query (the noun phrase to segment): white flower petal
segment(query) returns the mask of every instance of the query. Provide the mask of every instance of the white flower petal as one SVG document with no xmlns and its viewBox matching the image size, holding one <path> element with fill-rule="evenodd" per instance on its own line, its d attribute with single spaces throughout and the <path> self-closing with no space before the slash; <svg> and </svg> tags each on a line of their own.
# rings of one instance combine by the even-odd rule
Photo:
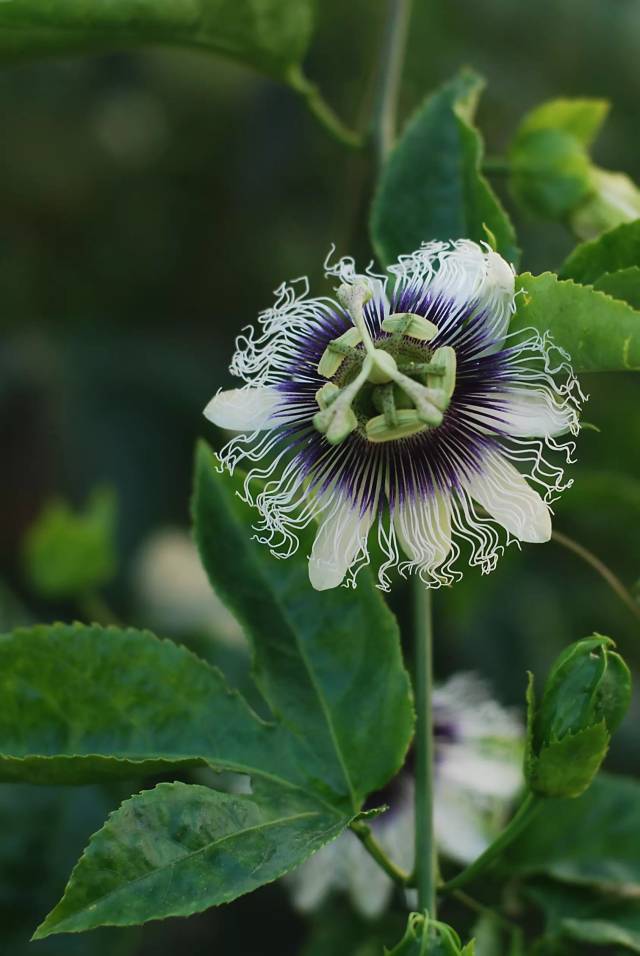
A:
<svg viewBox="0 0 640 956">
<path fill-rule="evenodd" d="M 522 541 L 540 543 L 548 541 L 551 535 L 551 518 L 549 508 L 536 491 L 530 487 L 514 466 L 501 453 L 491 452 L 484 457 L 482 471 L 465 482 L 467 492 L 497 521 L 509 532 Z"/>
<path fill-rule="evenodd" d="M 411 561 L 428 572 L 433 572 L 444 563 L 451 550 L 452 543 L 451 530 L 451 515 L 449 501 L 437 491 L 423 499 L 412 499 L 405 502 L 395 510 L 393 517 L 394 528 L 401 548 Z"/>
<path fill-rule="evenodd" d="M 500 827 L 499 816 L 506 816 L 506 804 L 502 810 L 502 814 L 496 809 L 491 813 L 491 807 L 471 793 L 441 779 L 436 781 L 434 796 L 434 825 L 438 846 L 446 856 L 461 863 L 469 863 L 478 857 L 498 834 Z"/>
<path fill-rule="evenodd" d="M 374 518 L 375 509 L 368 510 L 364 514 L 347 499 L 336 495 L 334 502 L 329 506 L 316 534 L 309 562 L 309 576 L 312 586 L 317 590 L 330 589 L 341 584 L 347 572 L 358 556 L 360 552 L 366 550 L 367 537 Z"/>
<path fill-rule="evenodd" d="M 562 435 L 576 427 L 578 419 L 576 410 L 568 402 L 560 403 L 550 390 L 545 388 L 533 389 L 523 388 L 491 393 L 491 407 L 466 406 L 465 410 L 481 430 L 489 430 L 505 433 L 513 437 L 550 437 Z"/>
<path fill-rule="evenodd" d="M 470 240 L 461 240 L 453 244 L 453 248 L 440 256 L 440 265 L 430 284 L 431 291 L 457 303 L 462 307 L 475 302 L 479 310 L 486 312 L 486 320 L 493 342 L 480 354 L 488 354 L 501 348 L 507 333 L 510 317 L 515 308 L 515 275 L 513 269 L 502 257 L 487 246 L 483 247 Z"/>
<path fill-rule="evenodd" d="M 218 392 L 211 400 L 203 411 L 204 416 L 214 424 L 227 430 L 245 432 L 252 432 L 270 428 L 287 420 L 277 412 L 283 409 L 283 395 L 277 389 L 266 387 L 233 389 Z"/>
</svg>

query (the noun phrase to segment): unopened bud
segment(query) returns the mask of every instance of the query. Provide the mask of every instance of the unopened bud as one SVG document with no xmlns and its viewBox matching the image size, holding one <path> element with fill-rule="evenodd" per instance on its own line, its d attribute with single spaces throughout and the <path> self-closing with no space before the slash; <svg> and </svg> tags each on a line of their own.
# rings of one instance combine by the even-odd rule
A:
<svg viewBox="0 0 640 956">
<path fill-rule="evenodd" d="M 607 637 L 596 635 L 570 645 L 554 664 L 548 678 L 540 705 L 536 708 L 533 696 L 533 683 L 530 684 L 527 773 L 529 785 L 534 792 L 551 797 L 576 797 L 587 789 L 598 770 L 607 751 L 612 734 L 620 724 L 629 706 L 631 693 L 631 679 L 629 670 L 623 659 L 614 651 L 615 643 Z"/>
</svg>

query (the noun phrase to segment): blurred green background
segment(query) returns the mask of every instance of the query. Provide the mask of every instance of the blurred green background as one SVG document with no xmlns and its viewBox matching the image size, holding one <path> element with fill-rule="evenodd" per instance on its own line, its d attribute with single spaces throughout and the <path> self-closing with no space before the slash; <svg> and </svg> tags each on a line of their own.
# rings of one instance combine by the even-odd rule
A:
<svg viewBox="0 0 640 956">
<path fill-rule="evenodd" d="M 316 291 L 323 292 L 322 263 L 332 243 L 364 264 L 371 256 L 365 225 L 373 173 L 366 159 L 330 141 L 291 92 L 231 63 L 197 53 L 155 50 L 20 65 L 0 73 L 1 148 L 0 153 L 0 446 L 2 450 L 0 528 L 0 619 L 3 629 L 21 621 L 82 617 L 83 609 L 70 601 L 37 598 L 28 584 L 20 556 L 25 533 L 54 494 L 80 506 L 96 485 L 111 484 L 118 497 L 118 572 L 107 596 L 119 617 L 163 630 L 135 589 L 140 546 L 159 527 L 187 527 L 193 443 L 198 434 L 220 442 L 200 412 L 217 387 L 230 382 L 226 369 L 236 333 L 272 301 L 272 289 L 284 279 L 308 274 Z M 462 64 L 474 65 L 489 81 L 478 116 L 490 154 L 502 151 L 524 110 L 549 97 L 607 96 L 614 108 L 594 152 L 597 162 L 640 179 L 639 83 L 640 5 L 637 0 L 543 0 L 535 5 L 506 0 L 416 0 L 402 98 L 403 116 Z M 220 910 L 127 933 L 113 931 L 26 944 L 27 937 L 58 896 L 86 837 L 128 789 L 56 791 L 4 786 L 0 791 L 0 953 L 111 955 L 170 953 L 180 945 L 190 953 L 336 955 L 357 952 L 347 924 L 330 939 L 326 926 L 342 927 L 342 909 L 320 919 L 314 930 L 289 908 L 286 891 L 277 884 Z M 488 678 L 503 703 L 521 704 L 527 668 L 543 673 L 563 644 L 596 630 L 613 636 L 632 663 L 640 661 L 640 624 L 590 568 L 553 543 L 544 548 L 511 549 L 490 578 L 469 573 L 463 583 L 437 597 L 437 666 L 441 677 L 459 669 L 476 669 Z M 598 376 L 582 382 L 591 399 L 584 417 L 598 428 L 581 434 L 575 486 L 558 505 L 556 527 L 595 551 L 632 589 L 640 575 L 640 383 L 635 376 Z M 383 26 L 384 4 L 366 0 L 322 0 L 307 69 L 342 115 L 358 124 L 365 118 Z M 557 268 L 574 243 L 563 227 L 516 219 L 526 269 Z M 226 660 L 244 682 L 247 660 L 214 634 L 199 632 L 197 621 L 167 625 L 166 632 L 192 642 L 215 660 Z M 609 767 L 634 774 L 640 767 L 640 745 L 632 730 L 639 715 L 637 701 L 609 757 Z M 405 621 L 409 594 L 399 585 L 391 602 Z M 510 205 L 499 179 L 493 183 Z"/>
</svg>

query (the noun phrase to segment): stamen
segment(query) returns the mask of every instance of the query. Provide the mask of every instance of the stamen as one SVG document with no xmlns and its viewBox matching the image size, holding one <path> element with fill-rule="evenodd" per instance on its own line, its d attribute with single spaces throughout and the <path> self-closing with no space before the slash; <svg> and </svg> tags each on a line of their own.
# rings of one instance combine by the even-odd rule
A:
<svg viewBox="0 0 640 956">
<path fill-rule="evenodd" d="M 338 371 L 346 356 L 351 356 L 363 358 L 364 354 L 354 347 L 362 342 L 361 332 L 356 328 L 350 328 L 340 336 L 329 343 L 322 356 L 318 365 L 318 372 L 323 378 L 331 379 Z"/>
<path fill-rule="evenodd" d="M 391 333 L 399 337 L 406 335 L 421 341 L 429 341 L 437 335 L 438 330 L 436 325 L 422 316 L 412 313 L 396 313 L 382 320 L 381 327 L 384 331 Z"/>
</svg>

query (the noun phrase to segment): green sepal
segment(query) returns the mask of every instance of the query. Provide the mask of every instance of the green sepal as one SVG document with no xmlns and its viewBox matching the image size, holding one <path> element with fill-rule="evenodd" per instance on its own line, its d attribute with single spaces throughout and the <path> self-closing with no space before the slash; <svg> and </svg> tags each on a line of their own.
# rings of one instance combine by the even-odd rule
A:
<svg viewBox="0 0 640 956">
<path fill-rule="evenodd" d="M 615 644 L 611 639 L 598 634 L 593 637 L 576 642 L 565 649 L 553 665 L 546 684 L 541 704 L 537 712 L 534 729 L 534 737 L 536 748 L 603 721 L 609 734 L 613 733 L 624 717 L 630 703 L 631 689 L 630 671 L 620 656 L 613 651 Z"/>
<path fill-rule="evenodd" d="M 591 99 L 556 99 L 541 104 L 525 115 L 518 128 L 508 152 L 510 167 L 510 187 L 516 201 L 533 215 L 554 220 L 563 220 L 596 190 L 588 150 L 606 117 L 609 105 L 605 100 Z"/>
<path fill-rule="evenodd" d="M 568 734 L 561 739 L 544 746 L 532 760 L 529 770 L 528 785 L 533 792 L 543 797 L 578 797 L 589 787 L 600 767 L 608 749 L 610 736 L 604 720 L 574 734 Z"/>
<path fill-rule="evenodd" d="M 570 134 L 558 129 L 539 130 L 518 135 L 509 152 L 511 192 L 518 203 L 530 214 L 560 221 L 592 193 L 592 186 L 589 157 L 580 143 Z"/>
</svg>

